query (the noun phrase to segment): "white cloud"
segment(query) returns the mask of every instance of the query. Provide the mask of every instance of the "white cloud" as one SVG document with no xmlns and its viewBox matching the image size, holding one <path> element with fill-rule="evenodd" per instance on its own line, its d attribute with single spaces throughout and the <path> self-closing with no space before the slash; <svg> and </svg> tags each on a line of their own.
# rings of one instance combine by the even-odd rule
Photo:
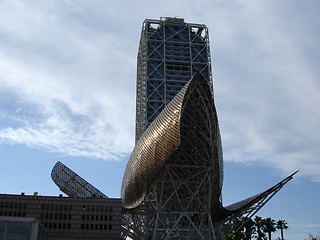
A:
<svg viewBox="0 0 320 240">
<path fill-rule="evenodd" d="M 236 38 L 232 39 L 229 35 L 222 35 L 222 39 L 216 44 L 222 46 L 216 57 L 216 100 L 220 117 L 225 154 L 225 160 L 247 163 L 261 163 L 279 170 L 284 174 L 300 169 L 299 176 L 311 176 L 314 181 L 320 182 L 320 163 L 319 157 L 320 151 L 317 146 L 320 142 L 319 131 L 320 108 L 315 107 L 320 105 L 318 72 L 309 61 L 316 56 L 307 56 L 303 54 L 304 49 L 310 48 L 308 39 L 301 39 L 300 35 L 304 35 L 303 29 L 296 33 L 294 28 L 290 31 L 286 28 L 288 23 L 282 21 L 281 17 L 273 12 L 273 4 L 265 4 L 259 3 L 260 7 L 250 5 L 246 5 L 239 15 L 234 16 L 241 27 L 240 31 L 235 31 Z M 234 31 L 230 23 L 231 29 L 225 26 L 230 32 Z M 295 40 L 299 37 L 299 45 Z M 228 40 L 223 38 L 227 36 Z"/>
<path fill-rule="evenodd" d="M 135 80 L 136 56 L 141 25 L 144 18 L 158 18 L 165 15 L 184 17 L 187 22 L 206 23 L 210 32 L 216 104 L 220 121 L 226 161 L 266 164 L 286 174 L 300 168 L 299 176 L 308 176 L 320 183 L 319 144 L 320 95 L 319 74 L 317 64 L 320 54 L 317 49 L 320 33 L 315 29 L 317 14 L 314 10 L 309 13 L 299 11 L 301 3 L 295 1 L 278 3 L 278 1 L 261 2 L 235 1 L 231 4 L 217 0 L 213 1 L 202 1 L 195 5 L 193 1 L 178 2 L 113 1 L 103 2 L 67 1 L 63 3 L 44 2 L 34 5 L 32 1 L 2 2 L 0 10 L 0 87 L 15 96 L 14 101 L 15 110 L 8 113 L 5 107 L 0 108 L 2 119 L 11 117 L 17 123 L 13 126 L 7 125 L 0 130 L 2 142 L 21 143 L 68 155 L 97 157 L 107 159 L 114 159 L 130 152 L 133 146 L 135 107 Z M 302 5 L 309 10 L 314 8 L 311 1 Z M 289 21 L 282 14 L 295 17 Z M 167 9 L 166 4 L 170 4 L 171 8 Z"/>
<path fill-rule="evenodd" d="M 7 37 L 0 42 L 0 81 L 1 91 L 15 95 L 15 104 L 19 110 L 10 116 L 20 123 L 19 127 L 8 126 L 0 130 L 0 138 L 3 143 L 21 143 L 34 147 L 73 156 L 84 156 L 108 159 L 117 159 L 125 154 L 129 153 L 133 145 L 134 93 L 130 87 L 135 86 L 126 82 L 131 79 L 134 83 L 135 63 L 135 56 L 127 56 L 123 54 L 126 49 L 121 50 L 121 45 L 126 44 L 125 40 L 116 39 L 113 34 L 104 33 L 81 25 L 82 21 L 75 22 L 62 14 L 58 17 L 60 9 L 50 13 L 51 9 L 39 9 L 18 2 L 13 6 L 7 6 L 9 10 L 21 12 L 17 19 L 8 14 L 4 16 L 12 20 L 11 24 L 1 26 L 0 33 Z"/>
</svg>

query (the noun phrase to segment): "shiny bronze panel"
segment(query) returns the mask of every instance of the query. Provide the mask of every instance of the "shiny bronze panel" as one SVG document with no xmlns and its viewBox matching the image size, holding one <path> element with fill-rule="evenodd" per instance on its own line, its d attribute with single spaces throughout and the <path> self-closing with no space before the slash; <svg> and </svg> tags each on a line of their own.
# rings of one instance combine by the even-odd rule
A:
<svg viewBox="0 0 320 240">
<path fill-rule="evenodd" d="M 157 117 L 151 124 L 143 134 L 137 143 L 129 159 L 122 182 L 121 195 L 124 208 L 133 208 L 138 206 L 142 201 L 146 194 L 146 187 L 161 168 L 180 144 L 180 121 L 181 109 L 185 93 L 191 79 L 180 91 Z"/>
<path fill-rule="evenodd" d="M 210 87 L 201 74 L 197 74 L 188 82 L 176 96 L 158 116 L 147 129 L 137 143 L 131 155 L 123 178 L 121 194 L 124 208 L 136 208 L 143 200 L 146 195 L 147 188 L 150 186 L 156 175 L 168 160 L 171 164 L 199 166 L 214 168 L 215 173 L 211 180 L 214 185 L 214 200 L 218 201 L 222 184 L 222 160 L 221 143 L 217 118 Z M 198 149 L 201 156 L 194 155 L 194 159 L 189 153 L 192 145 L 203 148 L 208 145 L 209 149 Z M 199 129 L 203 127 L 205 134 L 195 133 L 195 127 Z M 194 93 L 194 91 L 200 91 L 203 96 Z M 199 119 L 198 116 L 190 116 L 194 113 L 199 113 Z M 180 146 L 183 138 L 185 143 L 182 147 Z M 180 129 L 182 124 L 186 130 Z M 180 119 L 183 114 L 184 120 Z M 194 133 L 190 135 L 190 130 Z M 200 115 L 203 111 L 202 118 Z M 198 151 L 191 150 L 195 153 Z M 189 99 L 192 97 L 197 99 Z"/>
<path fill-rule="evenodd" d="M 127 192 L 122 192 L 123 205 L 126 209 L 125 216 L 130 220 L 123 224 L 128 232 L 133 232 L 138 235 L 133 239 L 172 239 L 178 236 L 182 239 L 201 239 L 208 234 L 214 234 L 213 222 L 217 220 L 222 213 L 221 193 L 223 168 L 222 163 L 222 150 L 217 115 L 210 86 L 199 72 L 188 83 L 178 94 L 182 97 L 178 103 L 169 104 L 178 108 L 164 108 L 164 114 L 156 118 L 153 124 L 146 130 L 147 134 L 142 136 L 138 144 L 148 143 L 148 152 L 143 160 L 145 168 L 143 172 L 131 167 L 133 162 L 138 166 L 140 159 L 138 154 L 133 153 L 126 170 L 126 174 L 131 171 L 131 181 L 135 184 L 127 185 L 123 184 L 131 194 L 133 201 L 128 203 Z M 171 129 L 167 126 L 166 131 L 148 135 L 157 131 L 154 127 L 159 128 L 163 122 L 170 122 L 170 112 L 176 111 L 176 123 Z M 142 173 L 148 176 L 137 184 L 137 177 Z M 172 133 L 176 134 L 172 142 L 168 146 L 166 139 L 171 137 Z M 171 227 L 167 232 L 165 223 Z M 137 145 L 134 152 L 138 146 L 141 150 L 143 145 Z M 135 195 L 138 189 L 140 195 Z M 169 127 L 173 125 L 166 123 Z"/>
</svg>

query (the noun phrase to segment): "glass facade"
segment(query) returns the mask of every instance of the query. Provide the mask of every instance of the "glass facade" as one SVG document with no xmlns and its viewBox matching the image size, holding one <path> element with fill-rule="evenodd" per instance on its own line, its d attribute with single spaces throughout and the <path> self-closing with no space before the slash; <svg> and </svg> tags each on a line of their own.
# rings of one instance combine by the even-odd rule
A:
<svg viewBox="0 0 320 240">
<path fill-rule="evenodd" d="M 31 240 L 31 236 L 32 224 L 31 222 L 7 222 L 6 231 L 6 235 L 5 239 L 16 240 Z"/>
<path fill-rule="evenodd" d="M 5 233 L 6 223 L 7 222 L 0 221 L 0 240 L 4 240 Z"/>
<path fill-rule="evenodd" d="M 21 218 L 11 218 L 9 219 L 0 219 L 0 240 L 46 240 L 47 238 L 47 231 L 37 222 L 33 219 L 25 219 L 21 220 Z"/>
</svg>

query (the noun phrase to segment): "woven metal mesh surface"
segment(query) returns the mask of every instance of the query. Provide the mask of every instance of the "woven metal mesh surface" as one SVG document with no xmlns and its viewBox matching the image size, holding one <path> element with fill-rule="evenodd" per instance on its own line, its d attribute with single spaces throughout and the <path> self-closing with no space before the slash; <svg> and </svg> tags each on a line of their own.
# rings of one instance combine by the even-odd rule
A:
<svg viewBox="0 0 320 240">
<path fill-rule="evenodd" d="M 218 201 L 222 184 L 222 158 L 221 143 L 216 113 L 213 102 L 213 98 L 208 84 L 203 78 L 201 74 L 198 74 L 184 86 L 184 87 L 152 123 L 143 134 L 137 143 L 130 157 L 124 176 L 122 184 L 122 192 L 123 206 L 127 208 L 133 208 L 138 206 L 146 195 L 147 188 L 149 187 L 157 174 L 167 161 L 172 165 L 178 165 L 182 167 L 190 167 L 183 170 L 177 168 L 175 176 L 179 175 L 179 178 L 186 179 L 190 172 L 208 170 L 209 167 L 215 173 L 211 177 L 210 181 L 212 184 L 211 188 L 215 191 L 212 200 Z M 183 111 L 184 120 L 180 118 Z M 196 169 L 193 167 L 202 167 L 203 169 Z M 180 146 L 182 138 L 184 145 Z M 190 194 L 188 189 L 184 190 Z M 193 87 L 188 87 L 190 83 Z"/>
<path fill-rule="evenodd" d="M 180 114 L 185 92 L 189 84 L 188 82 L 185 86 L 158 116 L 151 124 L 147 130 L 143 134 L 137 143 L 129 159 L 122 182 L 121 194 L 124 207 L 131 208 L 138 206 L 146 195 L 146 189 L 148 184 L 180 144 Z"/>
<path fill-rule="evenodd" d="M 196 74 L 145 131 L 138 142 L 129 160 L 123 181 L 122 190 L 123 207 L 128 208 L 127 212 L 132 220 L 133 225 L 126 227 L 139 235 L 138 239 L 148 239 L 151 235 L 155 239 L 165 236 L 169 238 L 193 239 L 214 234 L 213 225 L 211 221 L 212 217 L 220 214 L 222 207 L 221 201 L 222 175 L 222 155 L 221 142 L 216 111 L 210 86 L 201 74 Z M 171 225 L 170 232 L 165 233 L 167 228 L 167 224 Z"/>
<path fill-rule="evenodd" d="M 107 196 L 100 191 L 85 180 L 66 166 L 60 162 L 57 162 L 53 168 L 51 174 L 52 179 L 55 183 L 60 189 L 63 192 L 70 197 L 103 198 L 107 198 Z"/>
</svg>

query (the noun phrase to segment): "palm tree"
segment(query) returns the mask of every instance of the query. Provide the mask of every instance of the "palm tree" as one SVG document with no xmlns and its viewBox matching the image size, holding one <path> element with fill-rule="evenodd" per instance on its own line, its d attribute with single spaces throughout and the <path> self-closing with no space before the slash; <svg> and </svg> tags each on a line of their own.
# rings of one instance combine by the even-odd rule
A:
<svg viewBox="0 0 320 240">
<path fill-rule="evenodd" d="M 245 221 L 247 221 L 244 226 L 245 230 L 245 237 L 246 237 L 245 239 L 251 240 L 252 238 L 252 236 L 255 232 L 255 223 L 251 218 L 247 220 Z"/>
<path fill-rule="evenodd" d="M 255 216 L 254 221 L 257 231 L 257 240 L 260 240 L 265 239 L 265 235 L 262 231 L 263 221 L 262 221 L 263 219 L 261 217 L 257 216 Z"/>
<path fill-rule="evenodd" d="M 275 220 L 274 220 L 269 217 L 270 218 L 263 219 L 262 221 L 263 225 L 262 223 L 262 228 L 264 232 L 268 233 L 268 239 L 271 240 L 271 233 L 276 231 L 276 224 Z"/>
<path fill-rule="evenodd" d="M 284 240 L 283 233 L 284 228 L 285 230 L 289 228 L 288 227 L 287 224 L 285 220 L 278 220 L 277 223 L 276 228 L 279 229 L 280 229 L 281 233 L 281 240 Z"/>
</svg>

